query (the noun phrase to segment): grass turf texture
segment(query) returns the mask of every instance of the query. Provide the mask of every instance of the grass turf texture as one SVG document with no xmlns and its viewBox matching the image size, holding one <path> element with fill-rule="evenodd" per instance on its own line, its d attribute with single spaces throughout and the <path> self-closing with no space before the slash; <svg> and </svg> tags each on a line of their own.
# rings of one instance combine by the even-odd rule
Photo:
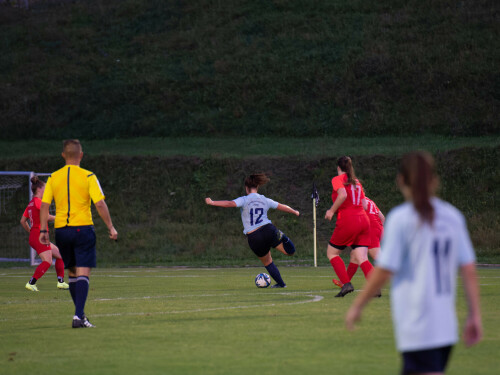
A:
<svg viewBox="0 0 500 375">
<path fill-rule="evenodd" d="M 1 270 L 0 277 L 0 330 L 1 374 L 66 374 L 70 368 L 72 374 L 256 374 L 379 374 L 398 373 L 399 357 L 395 349 L 387 288 L 382 299 L 376 299 L 366 308 L 363 320 L 355 332 L 346 332 L 343 323 L 344 314 L 357 292 L 340 299 L 332 298 L 338 290 L 331 282 L 333 271 L 328 267 L 280 267 L 288 288 L 283 290 L 256 289 L 253 278 L 263 267 L 231 269 L 190 269 L 158 268 L 96 269 L 91 278 L 91 286 L 86 312 L 97 329 L 70 329 L 73 306 L 68 292 L 57 290 L 55 274 L 51 270 L 37 283 L 40 293 L 26 292 L 24 285 L 32 272 L 31 268 Z M 497 354 L 500 349 L 500 316 L 496 313 L 499 303 L 500 271 L 496 269 L 480 269 L 480 278 L 485 339 L 477 346 L 467 350 L 461 342 L 454 348 L 448 374 L 494 374 L 497 369 Z M 463 293 L 459 286 L 458 308 L 459 319 L 462 324 L 466 314 Z M 365 281 L 359 271 L 352 282 L 359 289 Z"/>
<path fill-rule="evenodd" d="M 322 136 L 343 133 L 351 136 L 435 134 L 465 136 L 499 134 L 497 49 L 499 1 L 483 0 L 458 2 L 453 0 L 415 1 L 388 0 L 383 2 L 332 0 L 236 0 L 230 1 L 196 0 L 189 1 L 137 0 L 31 1 L 31 10 L 2 6 L 0 12 L 2 31 L 0 42 L 0 108 L 2 136 L 9 139 L 73 137 L 90 139 L 140 136 L 229 135 Z"/>
</svg>

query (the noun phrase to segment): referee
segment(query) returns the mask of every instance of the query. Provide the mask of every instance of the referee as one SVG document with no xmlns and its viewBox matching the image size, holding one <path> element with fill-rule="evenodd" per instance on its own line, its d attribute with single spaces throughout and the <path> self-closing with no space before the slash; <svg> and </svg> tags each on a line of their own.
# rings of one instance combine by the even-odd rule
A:
<svg viewBox="0 0 500 375">
<path fill-rule="evenodd" d="M 96 175 L 89 171 L 79 167 L 83 156 L 82 148 L 79 140 L 72 139 L 63 141 L 63 149 L 62 156 L 66 163 L 64 167 L 51 174 L 47 182 L 42 201 L 40 212 L 40 243 L 50 244 L 47 224 L 50 204 L 54 199 L 56 208 L 55 223 L 55 240 L 63 259 L 65 268 L 69 270 L 69 290 L 75 306 L 75 313 L 72 324 L 72 328 L 90 328 L 94 327 L 83 313 L 89 289 L 89 278 L 91 268 L 96 267 L 96 237 L 91 214 L 91 200 L 95 204 L 97 211 L 108 228 L 110 239 L 116 240 L 118 235 L 116 230 L 113 226 L 105 198 Z"/>
</svg>

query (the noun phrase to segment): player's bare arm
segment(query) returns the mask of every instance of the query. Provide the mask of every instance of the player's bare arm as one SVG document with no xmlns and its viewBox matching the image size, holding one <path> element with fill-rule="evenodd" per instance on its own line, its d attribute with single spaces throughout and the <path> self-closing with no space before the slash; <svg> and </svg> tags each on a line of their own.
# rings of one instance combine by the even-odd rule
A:
<svg viewBox="0 0 500 375">
<path fill-rule="evenodd" d="M 224 207 L 228 208 L 232 207 L 236 207 L 236 203 L 233 201 L 224 200 L 220 201 L 214 201 L 210 198 L 208 196 L 205 200 L 206 204 L 209 205 L 220 207 Z"/>
<path fill-rule="evenodd" d="M 95 203 L 96 208 L 101 218 L 107 226 L 109 234 L 109 238 L 113 240 L 117 240 L 118 234 L 118 233 L 114 227 L 111 218 L 108 207 L 104 199 L 101 200 Z"/>
<path fill-rule="evenodd" d="M 333 220 L 332 219 L 335 213 L 345 200 L 347 197 L 347 193 L 345 189 L 346 188 L 341 188 L 337 190 L 337 197 L 334 203 L 331 208 L 327 211 L 325 215 L 325 219 L 329 220 Z"/>
<path fill-rule="evenodd" d="M 40 214 L 40 232 L 39 241 L 44 244 L 49 245 L 50 241 L 48 231 L 48 226 L 49 208 L 49 204 L 43 202 L 41 203 Z"/>
<path fill-rule="evenodd" d="M 278 203 L 278 205 L 277 209 L 281 211 L 293 214 L 297 216 L 301 215 L 300 214 L 299 211 L 295 210 L 292 208 L 286 205 L 284 205 L 280 203 Z"/>
<path fill-rule="evenodd" d="M 20 223 L 24 230 L 26 230 L 29 234 L 30 232 L 30 227 L 28 223 L 28 218 L 22 216 L 20 222 Z"/>
<path fill-rule="evenodd" d="M 461 272 L 463 280 L 468 309 L 468 314 L 464 329 L 464 340 L 467 347 L 474 345 L 480 341 L 482 337 L 482 326 L 480 310 L 479 295 L 479 289 L 477 279 L 477 274 L 475 265 L 472 263 L 461 267 Z"/>
<path fill-rule="evenodd" d="M 391 278 L 392 274 L 390 271 L 383 269 L 379 267 L 375 267 L 372 273 L 368 279 L 362 291 L 352 304 L 347 313 L 345 319 L 346 328 L 349 330 L 353 330 L 356 322 L 360 321 L 362 311 L 367 303 L 371 300 L 386 283 Z"/>
</svg>

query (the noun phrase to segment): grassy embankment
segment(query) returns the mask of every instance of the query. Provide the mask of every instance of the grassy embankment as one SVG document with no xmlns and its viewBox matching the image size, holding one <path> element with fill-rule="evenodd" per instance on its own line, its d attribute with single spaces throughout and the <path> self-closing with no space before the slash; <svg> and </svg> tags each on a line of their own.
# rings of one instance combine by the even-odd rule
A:
<svg viewBox="0 0 500 375">
<path fill-rule="evenodd" d="M 0 111 L 2 138 L 22 139 L 26 137 L 56 139 L 74 137 L 90 139 L 145 136 L 243 135 L 248 136 L 352 136 L 436 134 L 458 136 L 494 135 L 499 133 L 498 60 L 498 15 L 500 3 L 485 0 L 456 2 L 451 0 L 419 1 L 392 0 L 381 2 L 331 0 L 301 1 L 236 0 L 232 1 L 194 0 L 189 2 L 154 0 L 90 0 L 86 1 L 34 1 L 30 11 L 6 7 L 0 10 Z"/>
<path fill-rule="evenodd" d="M 334 226 L 322 218 L 331 203 L 329 196 L 331 191 L 330 183 L 336 160 L 345 150 L 339 149 L 339 153 L 313 158 L 286 156 L 219 157 L 215 156 L 130 156 L 87 153 L 82 165 L 98 175 L 120 235 L 119 243 L 109 243 L 100 219 L 96 221 L 99 238 L 99 251 L 101 264 L 218 265 L 257 265 L 258 261 L 247 247 L 242 231 L 238 210 L 209 207 L 204 204 L 204 197 L 209 196 L 215 199 L 232 199 L 244 194 L 242 183 L 245 176 L 251 172 L 262 171 L 270 174 L 272 181 L 261 189 L 261 193 L 301 210 L 301 218 L 276 212 L 269 213 L 273 222 L 293 239 L 298 249 L 297 257 L 291 258 L 276 255 L 277 261 L 293 264 L 312 264 L 312 203 L 310 198 L 312 181 L 316 181 L 321 197 L 318 213 L 318 244 L 320 264 L 326 263 L 324 249 Z M 500 228 L 498 187 L 500 183 L 499 172 L 495 161 L 499 159 L 500 146 L 492 147 L 452 149 L 435 152 L 441 179 L 440 196 L 457 206 L 466 216 L 480 262 L 500 263 L 498 248 Z M 399 155 L 388 154 L 354 156 L 356 171 L 363 182 L 368 196 L 375 200 L 384 213 L 403 200 L 394 183 Z M 0 160 L 0 170 L 21 170 L 52 171 L 63 165 L 56 148 L 50 157 L 30 157 Z M 450 147 L 443 142 L 443 149 Z"/>
</svg>

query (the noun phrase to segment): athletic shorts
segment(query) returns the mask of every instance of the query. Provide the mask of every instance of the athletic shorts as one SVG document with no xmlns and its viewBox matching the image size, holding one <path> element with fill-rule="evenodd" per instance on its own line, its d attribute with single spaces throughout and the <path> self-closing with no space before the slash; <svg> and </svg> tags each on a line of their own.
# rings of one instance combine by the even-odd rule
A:
<svg viewBox="0 0 500 375">
<path fill-rule="evenodd" d="M 40 242 L 39 239 L 40 233 L 40 229 L 38 228 L 33 228 L 30 230 L 29 239 L 29 245 L 36 251 L 38 255 L 46 251 L 52 250 L 50 244 L 46 245 Z"/>
<path fill-rule="evenodd" d="M 421 373 L 444 372 L 450 356 L 452 348 L 452 345 L 438 348 L 425 350 L 406 352 L 402 352 L 403 364 L 402 375 L 408 374 Z"/>
<path fill-rule="evenodd" d="M 248 243 L 251 249 L 258 257 L 262 257 L 268 254 L 271 247 L 274 248 L 279 245 L 282 241 L 281 236 L 281 232 L 272 224 L 266 224 L 253 232 L 247 235 Z"/>
<path fill-rule="evenodd" d="M 380 247 L 380 244 L 383 233 L 383 226 L 378 223 L 370 222 L 370 246 L 368 246 L 369 249 L 376 248 Z"/>
<path fill-rule="evenodd" d="M 79 267 L 96 267 L 96 238 L 95 231 L 93 226 L 68 226 L 55 229 L 55 236 L 56 244 L 59 249 L 66 268 Z"/>
<path fill-rule="evenodd" d="M 370 238 L 370 221 L 366 214 L 360 215 L 342 215 L 342 217 L 337 219 L 336 226 L 329 242 L 330 245 L 337 248 L 342 249 L 348 246 L 354 245 L 357 247 L 364 246 L 368 247 L 371 243 Z"/>
</svg>

